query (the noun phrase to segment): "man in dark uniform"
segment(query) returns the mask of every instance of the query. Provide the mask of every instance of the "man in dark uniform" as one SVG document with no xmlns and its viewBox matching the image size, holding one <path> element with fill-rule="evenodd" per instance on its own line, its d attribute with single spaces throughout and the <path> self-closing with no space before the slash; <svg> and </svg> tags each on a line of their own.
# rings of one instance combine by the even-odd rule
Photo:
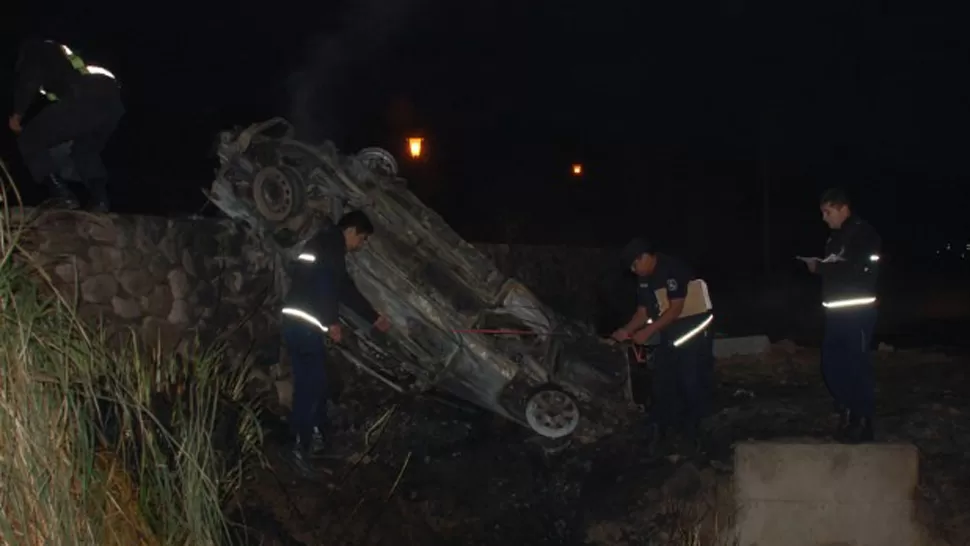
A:
<svg viewBox="0 0 970 546">
<path fill-rule="evenodd" d="M 315 428 L 323 436 L 327 434 L 328 364 L 325 335 L 339 344 L 344 333 L 338 320 L 339 304 L 344 303 L 364 319 L 374 323 L 375 328 L 383 332 L 389 330 L 389 322 L 377 313 L 356 287 L 346 268 L 346 253 L 360 249 L 374 230 L 372 223 L 362 211 L 352 211 L 343 216 L 337 225 L 323 228 L 305 247 L 290 271 L 291 287 L 283 302 L 282 334 L 291 359 L 294 390 L 290 424 L 295 437 L 294 449 L 288 453 L 290 461 L 301 473 L 308 474 L 314 473 L 308 462 L 313 446 Z"/>
<path fill-rule="evenodd" d="M 29 41 L 22 48 L 16 65 L 17 77 L 14 93 L 14 109 L 8 120 L 9 127 L 17 136 L 18 146 L 34 182 L 49 185 L 55 205 L 73 209 L 80 207 L 77 198 L 57 175 L 65 166 L 51 151 L 70 145 L 70 159 L 76 172 L 91 194 L 94 211 L 108 211 L 106 171 L 99 155 L 124 114 L 119 88 L 113 74 L 103 68 L 87 64 L 68 47 L 49 41 Z M 35 99 L 43 94 L 50 103 L 26 124 L 24 118 Z"/>
<path fill-rule="evenodd" d="M 653 382 L 653 407 L 651 413 L 651 451 L 656 450 L 677 429 L 681 429 L 692 448 L 696 448 L 700 425 L 707 412 L 713 384 L 713 340 L 710 328 L 713 318 L 713 309 L 705 282 L 697 278 L 684 262 L 669 255 L 657 253 L 644 240 L 636 239 L 624 247 L 622 254 L 623 264 L 639 277 L 638 308 L 628 323 L 613 334 L 616 341 L 632 340 L 636 344 L 643 344 L 659 333 L 661 341 L 655 351 L 655 376 Z M 659 312 L 655 317 L 650 310 L 654 305 Z"/>
<path fill-rule="evenodd" d="M 844 191 L 832 188 L 823 194 L 820 203 L 823 220 L 833 232 L 825 244 L 825 258 L 802 258 L 810 271 L 822 277 L 825 330 L 822 351 L 822 374 L 835 403 L 840 418 L 836 437 L 852 442 L 872 441 L 874 436 L 872 421 L 875 403 L 873 371 L 869 351 L 877 316 L 876 289 L 881 242 L 879 235 L 867 222 L 852 214 L 849 201 Z"/>
</svg>

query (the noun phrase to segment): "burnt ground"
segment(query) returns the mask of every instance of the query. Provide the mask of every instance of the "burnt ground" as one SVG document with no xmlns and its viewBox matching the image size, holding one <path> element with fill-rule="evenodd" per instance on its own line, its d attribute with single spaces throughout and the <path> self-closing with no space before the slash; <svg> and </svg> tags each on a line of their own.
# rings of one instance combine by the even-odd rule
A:
<svg viewBox="0 0 970 546">
<path fill-rule="evenodd" d="M 351 454 L 344 460 L 321 461 L 321 477 L 314 480 L 300 479 L 276 457 L 277 436 L 267 438 L 267 460 L 272 467 L 259 471 L 247 485 L 245 514 L 256 544 L 357 545 L 495 545 L 592 544 L 596 545 L 713 544 L 715 535 L 728 526 L 732 443 L 745 439 L 814 438 L 824 442 L 833 427 L 832 405 L 818 374 L 818 352 L 781 343 L 762 359 L 739 358 L 719 362 L 716 406 L 707 453 L 689 458 L 677 455 L 655 458 L 646 454 L 642 417 L 594 444 L 574 445 L 559 454 L 547 455 L 523 428 L 487 414 L 463 411 L 434 402 L 398 396 L 362 375 L 346 373 L 335 426 L 342 431 L 333 442 Z M 934 534 L 953 546 L 970 544 L 970 355 L 938 349 L 876 353 L 879 394 L 877 441 L 913 441 L 922 452 L 918 515 Z"/>
</svg>

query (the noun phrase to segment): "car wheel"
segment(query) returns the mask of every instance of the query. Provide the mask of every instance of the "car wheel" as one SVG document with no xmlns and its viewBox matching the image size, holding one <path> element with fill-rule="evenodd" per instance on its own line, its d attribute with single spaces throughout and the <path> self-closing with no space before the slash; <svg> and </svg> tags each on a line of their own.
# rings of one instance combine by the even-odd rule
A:
<svg viewBox="0 0 970 546">
<path fill-rule="evenodd" d="M 301 213 L 305 199 L 305 190 L 303 182 L 296 173 L 287 172 L 275 167 L 263 167 L 255 177 L 252 188 L 253 197 L 257 210 L 267 220 L 273 223 L 281 223 Z"/>
<path fill-rule="evenodd" d="M 580 422 L 580 412 L 576 400 L 569 394 L 555 387 L 542 387 L 529 398 L 526 405 L 525 412 L 526 421 L 533 430 L 540 435 L 547 438 L 562 438 L 574 432 Z"/>
<path fill-rule="evenodd" d="M 378 173 L 393 177 L 397 175 L 398 171 L 398 165 L 393 155 L 385 149 L 377 147 L 369 147 L 361 150 L 357 155 L 358 159 L 369 169 Z"/>
</svg>

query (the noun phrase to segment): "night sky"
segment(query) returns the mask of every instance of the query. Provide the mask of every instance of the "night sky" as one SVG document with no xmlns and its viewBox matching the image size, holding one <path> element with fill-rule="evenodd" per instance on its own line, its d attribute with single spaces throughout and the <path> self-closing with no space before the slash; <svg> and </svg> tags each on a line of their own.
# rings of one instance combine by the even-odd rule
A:
<svg viewBox="0 0 970 546">
<path fill-rule="evenodd" d="M 962 188 L 970 178 L 970 42 L 959 4 L 880 1 L 795 2 L 730 0 L 693 2 L 583 1 L 484 2 L 361 0 L 342 2 L 177 2 L 28 3 L 4 17 L 2 86 L 9 106 L 10 77 L 18 39 L 30 35 L 63 41 L 89 61 L 112 69 L 123 85 L 128 114 L 107 152 L 116 210 L 169 215 L 199 212 L 215 165 L 212 150 L 217 131 L 279 115 L 289 116 L 308 139 L 330 139 L 349 152 L 373 144 L 397 154 L 414 189 L 468 239 L 612 245 L 641 234 L 672 251 L 721 261 L 746 256 L 760 264 L 766 186 L 773 260 L 788 263 L 793 254 L 817 253 L 824 239 L 816 198 L 826 186 L 848 187 L 860 212 L 882 232 L 888 250 L 904 256 L 970 240 L 970 224 Z M 425 136 L 428 158 L 418 165 L 405 160 L 405 137 L 418 132 Z M 3 159 L 19 162 L 8 131 L 0 141 Z M 569 175 L 574 161 L 585 165 L 583 178 Z"/>
</svg>

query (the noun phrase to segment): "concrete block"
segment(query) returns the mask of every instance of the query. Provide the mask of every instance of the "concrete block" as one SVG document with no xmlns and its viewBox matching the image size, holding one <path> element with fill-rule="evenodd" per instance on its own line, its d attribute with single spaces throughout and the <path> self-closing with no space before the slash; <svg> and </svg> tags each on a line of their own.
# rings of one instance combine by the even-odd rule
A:
<svg viewBox="0 0 970 546">
<path fill-rule="evenodd" d="M 760 443 L 741 443 L 735 449 L 735 492 L 738 511 L 738 530 L 741 546 L 760 546 L 778 544 L 789 546 L 915 546 L 920 544 L 920 531 L 915 519 L 914 497 L 918 480 L 918 450 L 911 445 L 870 444 L 864 445 Z"/>
<path fill-rule="evenodd" d="M 747 356 L 760 355 L 766 353 L 770 348 L 771 343 L 767 336 L 761 335 L 752 336 L 725 338 L 716 338 L 713 343 L 713 350 L 716 358 L 726 358 L 734 356 Z"/>
</svg>

